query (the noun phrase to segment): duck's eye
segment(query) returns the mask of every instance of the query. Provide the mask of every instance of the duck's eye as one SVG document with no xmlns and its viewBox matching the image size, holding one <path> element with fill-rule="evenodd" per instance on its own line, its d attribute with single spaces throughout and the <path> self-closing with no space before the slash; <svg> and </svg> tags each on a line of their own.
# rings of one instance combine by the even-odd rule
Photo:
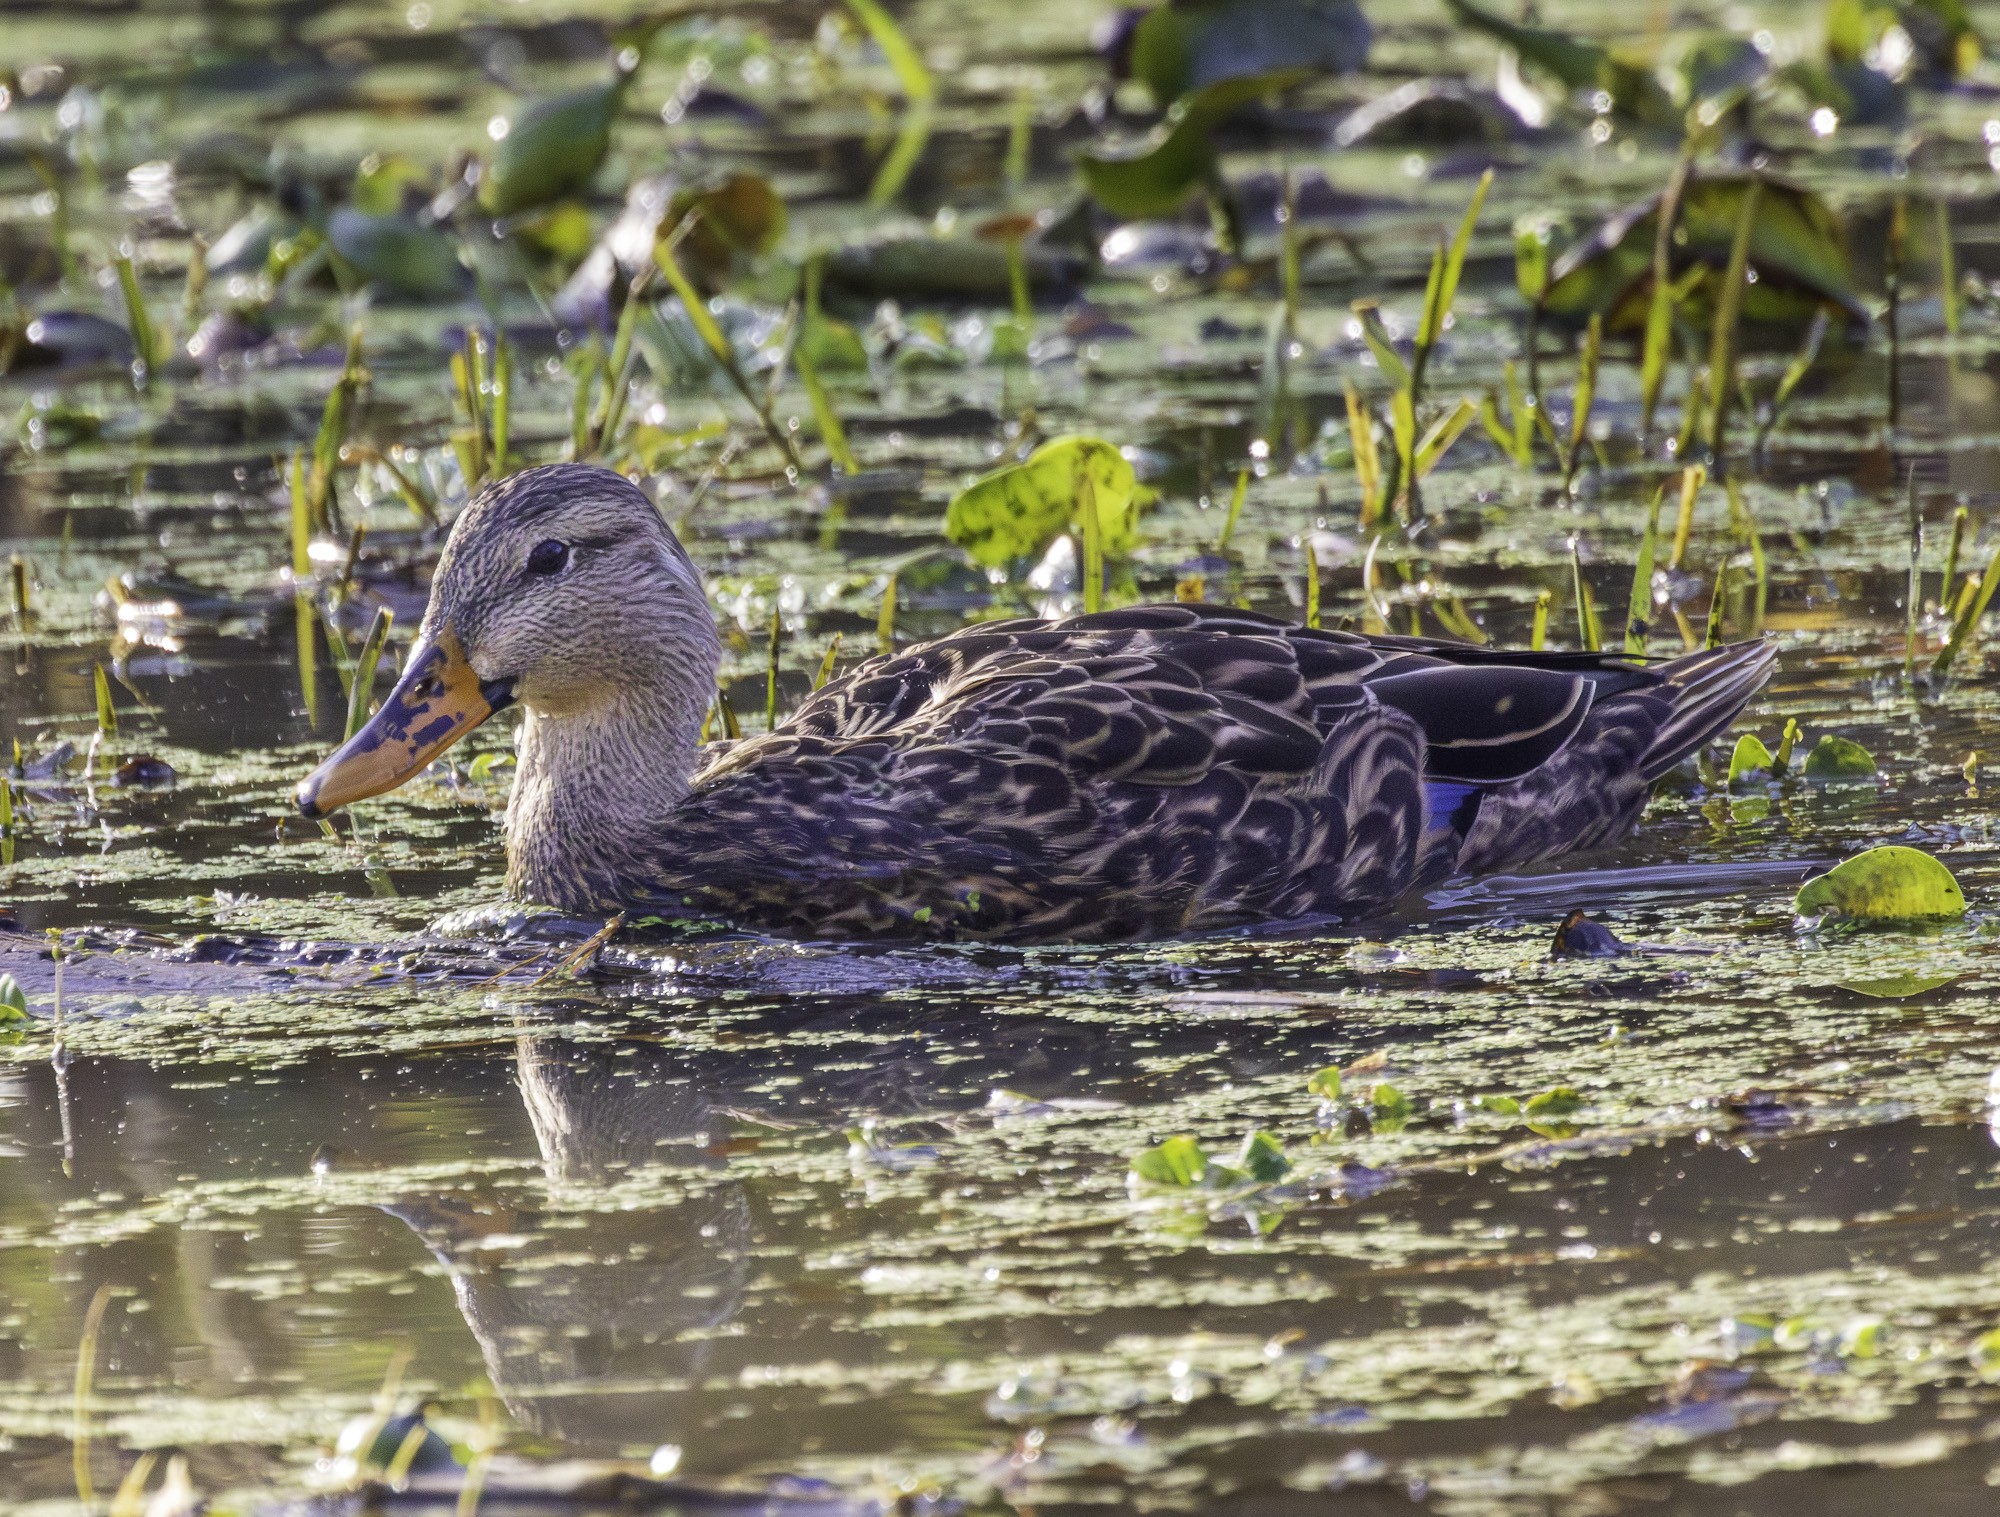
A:
<svg viewBox="0 0 2000 1517">
<path fill-rule="evenodd" d="M 556 574 L 566 567 L 571 552 L 567 544 L 552 539 L 542 541 L 533 548 L 527 558 L 526 568 L 529 573 L 544 576 Z"/>
</svg>

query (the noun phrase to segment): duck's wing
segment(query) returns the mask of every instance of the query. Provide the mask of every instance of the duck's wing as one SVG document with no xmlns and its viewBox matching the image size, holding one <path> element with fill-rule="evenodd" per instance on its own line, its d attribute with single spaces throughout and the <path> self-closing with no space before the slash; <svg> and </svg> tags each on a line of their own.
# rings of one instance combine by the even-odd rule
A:
<svg viewBox="0 0 2000 1517">
<path fill-rule="evenodd" d="M 1595 704 L 1571 740 L 1542 764 L 1515 780 L 1486 789 L 1460 831 L 1462 841 L 1454 866 L 1458 873 L 1477 873 L 1514 868 L 1613 842 L 1633 829 L 1655 782 L 1724 731 L 1772 677 L 1776 646 L 1761 640 L 1706 650 L 1648 667 L 1656 682 L 1624 691 Z"/>
<path fill-rule="evenodd" d="M 1307 630 L 1228 608 L 1156 606 L 1052 622 L 990 623 L 858 668 L 809 699 L 778 732 L 745 741 L 704 772 L 675 819 L 666 876 L 699 885 L 708 909 L 802 931 L 1076 937 L 1134 936 L 1285 916 L 1350 914 L 1386 905 L 1421 875 L 1511 854 L 1510 834 L 1540 850 L 1597 841 L 1635 819 L 1651 779 L 1734 715 L 1769 665 L 1736 655 L 1650 669 L 1608 654 L 1509 656 L 1447 644 Z"/>
<path fill-rule="evenodd" d="M 820 931 L 908 933 L 923 929 L 1018 937 L 1122 937 L 1180 931 L 1238 920 L 1377 908 L 1402 891 L 1414 866 L 1425 813 L 1419 728 L 1365 687 L 1381 658 L 1359 638 L 1287 636 L 1283 625 L 1239 616 L 1194 617 L 1168 606 L 1103 618 L 979 627 L 856 670 L 806 702 L 778 732 L 749 740 L 704 772 L 671 823 L 680 858 L 671 875 L 700 883 L 709 909 Z"/>
</svg>

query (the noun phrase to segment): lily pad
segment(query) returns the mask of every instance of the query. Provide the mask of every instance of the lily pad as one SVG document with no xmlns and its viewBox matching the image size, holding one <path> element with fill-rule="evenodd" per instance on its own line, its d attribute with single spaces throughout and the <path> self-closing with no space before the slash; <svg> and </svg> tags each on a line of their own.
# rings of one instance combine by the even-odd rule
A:
<svg viewBox="0 0 2000 1517">
<path fill-rule="evenodd" d="M 469 284 L 469 274 L 461 262 L 456 244 L 445 234 L 402 213 L 372 214 L 348 206 L 335 211 L 327 224 L 327 240 L 337 261 L 361 281 L 410 299 L 438 299 L 458 296 Z"/>
<path fill-rule="evenodd" d="M 1167 0 L 1145 15 L 1133 33 L 1131 64 L 1133 76 L 1145 82 L 1163 107 L 1186 93 L 1222 81 L 1293 69 L 1332 74 L 1348 73 L 1366 66 L 1373 30 L 1355 0 L 1178 0 Z"/>
<path fill-rule="evenodd" d="M 1129 151 L 1090 150 L 1078 156 L 1079 170 L 1092 197 L 1111 214 L 1133 220 L 1174 214 L 1197 187 L 1217 184 L 1219 176 L 1212 132 L 1224 119 L 1249 103 L 1290 88 L 1310 77 L 1310 71 L 1293 68 L 1253 76 L 1224 79 L 1180 97 L 1162 122 L 1139 147 Z"/>
<path fill-rule="evenodd" d="M 686 270 L 711 291 L 719 289 L 739 269 L 768 255 L 782 238 L 789 222 L 786 204 L 769 180 L 758 174 L 737 172 L 704 186 L 685 188 L 673 197 L 668 216 L 670 224 L 692 216 L 693 220 L 675 255 Z"/>
<path fill-rule="evenodd" d="M 996 568 L 1040 553 L 1059 535 L 1078 523 L 1087 501 L 1094 503 L 1106 553 L 1127 552 L 1134 543 L 1138 486 L 1132 467 L 1115 446 L 1096 437 L 1065 437 L 1046 443 L 1023 461 L 988 474 L 959 493 L 947 507 L 945 534 L 980 563 Z"/>
<path fill-rule="evenodd" d="M 1728 772 L 1728 782 L 1732 787 L 1740 780 L 1759 773 L 1769 774 L 1775 772 L 1775 760 L 1766 745 L 1755 734 L 1745 733 L 1739 737 L 1732 754 Z"/>
<path fill-rule="evenodd" d="M 1952 983 L 1960 977 L 1957 973 L 1925 974 L 1907 972 L 1888 976 L 1839 982 L 1840 988 L 1875 999 L 1907 999 L 1919 996 Z"/>
<path fill-rule="evenodd" d="M 1919 850 L 1899 845 L 1888 845 L 1868 850 L 1838 864 L 1833 870 L 1808 882 L 1797 894 L 1794 907 L 1800 916 L 1836 915 L 1863 921 L 1910 921 L 1962 918 L 1967 907 L 1960 886 L 1945 865 Z"/>
<path fill-rule="evenodd" d="M 1279 1140 L 1264 1130 L 1255 1130 L 1246 1135 L 1236 1157 L 1235 1167 L 1252 1180 L 1261 1183 L 1270 1183 L 1281 1179 L 1290 1172 L 1292 1165 Z"/>
<path fill-rule="evenodd" d="M 1846 738 L 1828 734 L 1822 736 L 1804 761 L 1803 772 L 1807 778 L 1825 781 L 1846 781 L 1872 779 L 1877 775 L 1877 766 L 1871 754 L 1859 744 Z"/>
<path fill-rule="evenodd" d="M 1211 1167 L 1209 1158 L 1197 1139 L 1182 1133 L 1134 1156 L 1130 1166 L 1131 1176 L 1146 1184 L 1167 1187 L 1192 1187 L 1202 1183 Z"/>
<path fill-rule="evenodd" d="M 1463 24 L 1493 37 L 1531 64 L 1554 76 L 1571 91 L 1604 91 L 1618 114 L 1653 125 L 1678 127 L 1681 113 L 1649 67 L 1599 44 L 1572 37 L 1552 29 L 1518 24 L 1463 0 L 1445 0 L 1455 17 Z"/>
<path fill-rule="evenodd" d="M 1011 285 L 1008 250 L 1001 244 L 976 238 L 897 235 L 842 247 L 827 258 L 825 272 L 828 288 L 868 299 L 1006 301 Z M 1073 251 L 1032 243 L 1022 248 L 1031 293 L 1038 297 L 1066 295 L 1080 286 L 1088 271 L 1088 260 Z"/>
<path fill-rule="evenodd" d="M 1831 304 L 1860 324 L 1868 321 L 1840 223 L 1816 192 L 1761 175 L 1762 187 L 1752 225 L 1749 258 L 1756 279 L 1744 293 L 1742 311 L 1745 320 L 1788 323 L 1802 320 Z M 1545 313 L 1577 323 L 1599 314 L 1607 331 L 1644 331 L 1651 303 L 1652 268 L 1661 196 L 1655 195 L 1613 215 L 1594 232 L 1565 250 L 1554 262 L 1540 304 Z M 1753 177 L 1746 175 L 1713 175 L 1689 181 L 1681 197 L 1671 245 L 1672 274 L 1677 282 L 1699 264 L 1717 275 L 1727 266 L 1734 236 Z"/>
<path fill-rule="evenodd" d="M 611 129 L 623 101 L 628 75 L 601 85 L 529 101 L 508 118 L 479 184 L 479 202 L 493 215 L 510 215 L 556 201 L 580 189 L 593 177 L 608 153 Z"/>
</svg>

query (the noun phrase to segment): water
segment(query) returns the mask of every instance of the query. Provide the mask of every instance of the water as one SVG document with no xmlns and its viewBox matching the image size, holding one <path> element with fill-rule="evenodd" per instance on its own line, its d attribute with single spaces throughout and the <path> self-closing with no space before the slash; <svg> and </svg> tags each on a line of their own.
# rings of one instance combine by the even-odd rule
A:
<svg viewBox="0 0 2000 1517">
<path fill-rule="evenodd" d="M 1744 728 L 1845 734 L 1877 756 L 1878 782 L 1739 790 L 1674 776 L 1629 844 L 1538 877 L 1455 885 L 1379 924 L 1106 950 L 901 950 L 623 941 L 567 973 L 567 945 L 432 925 L 499 894 L 499 731 L 330 838 L 286 815 L 289 786 L 338 738 L 345 700 L 323 627 L 300 658 L 283 460 L 312 439 L 349 320 L 362 320 L 372 377 L 354 437 L 404 447 L 455 504 L 444 359 L 476 303 L 357 304 L 310 285 L 281 297 L 254 358 L 133 387 L 114 363 L 0 376 L 0 415 L 25 417 L 0 467 L 0 547 L 29 561 L 36 618 L 0 656 L 0 725 L 34 758 L 94 734 L 93 665 L 109 668 L 122 723 L 92 770 L 21 788 L 0 949 L 34 1012 L 0 1077 L 0 1510 L 74 1511 L 78 1430 L 100 1505 L 144 1450 L 177 1451 L 220 1511 L 280 1507 L 337 1478 L 333 1443 L 352 1418 L 425 1400 L 447 1438 L 498 1440 L 491 1490 L 560 1511 L 546 1472 L 565 1459 L 672 1472 L 667 1494 L 1032 1508 L 1346 1509 L 1454 1514 L 1985 1511 L 2000 1471 L 1993 1224 L 1992 687 L 1975 652 L 1949 687 L 1902 684 L 1912 466 L 1934 602 L 1953 508 L 1971 508 L 1963 568 L 1987 563 L 2000 406 L 1989 307 L 1943 337 L 1927 197 L 1952 196 L 1959 271 L 1995 275 L 1981 93 L 1919 94 L 1898 438 L 1884 435 L 1885 334 L 1827 352 L 1748 480 L 1783 663 Z M 831 381 L 864 475 L 795 489 L 727 386 L 642 384 L 631 405 L 666 471 L 661 496 L 713 584 L 737 710 L 760 721 L 769 617 L 784 622 L 781 704 L 802 695 L 835 633 L 850 657 L 873 646 L 884 579 L 896 569 L 905 641 L 991 614 L 1074 606 L 1074 575 L 993 585 L 945 548 L 943 504 L 1032 427 L 1112 437 L 1160 493 L 1115 593 L 1161 599 L 1198 574 L 1211 594 L 1298 616 L 1311 534 L 1329 622 L 1365 615 L 1355 479 L 1343 453 L 1344 379 L 1374 380 L 1347 303 L 1379 296 L 1398 331 L 1414 324 L 1431 239 L 1457 220 L 1480 162 L 1502 163 L 1431 390 L 1481 394 L 1521 342 L 1509 228 L 1531 210 L 1587 222 L 1664 181 L 1673 144 L 1640 137 L 1325 150 L 1306 115 L 1228 158 L 1232 176 L 1319 168 L 1357 201 L 1306 259 L 1293 446 L 1253 456 L 1273 271 L 1243 287 L 1157 263 L 1092 278 L 1085 312 L 1040 311 L 1033 365 L 936 360 L 939 345 L 980 353 L 1007 298 L 940 307 L 829 287 L 829 306 L 886 345 L 872 375 Z M 113 18 L 36 5 L 9 12 L 7 49 L 24 91 L 0 120 L 0 262 L 30 310 L 122 311 L 93 274 L 129 238 L 162 318 L 176 311 L 190 228 L 212 239 L 255 204 L 272 143 L 297 177 L 341 194 L 363 154 L 406 155 L 428 175 L 508 103 L 495 78 L 541 89 L 603 77 L 592 16 L 342 4 L 251 19 L 162 4 Z M 791 203 L 790 249 L 998 209 L 1016 89 L 1037 115 L 1024 207 L 1062 204 L 1096 64 L 1073 7 L 923 8 L 906 16 L 943 85 L 932 141 L 892 212 L 863 204 L 896 113 L 890 77 L 803 6 L 746 9 L 669 29 L 638 83 L 606 183 L 677 163 L 765 171 Z M 1600 384 L 1608 453 L 1570 502 L 1469 431 L 1426 486 L 1430 528 L 1380 550 L 1395 623 L 1453 593 L 1497 640 L 1524 641 L 1537 592 L 1554 593 L 1553 637 L 1573 641 L 1572 538 L 1608 626 L 1619 626 L 1656 466 L 1637 455 L 1637 366 L 1618 348 Z M 1929 848 L 1959 874 L 1973 914 L 1931 932 L 1803 929 L 1789 903 L 1807 869 L 1884 840 Z M 1817 144 L 1777 105 L 1759 123 L 1773 165 L 1821 187 L 1846 214 L 1864 285 L 1877 286 L 1887 203 L 1880 133 Z M 413 626 L 436 545 L 372 476 L 349 646 L 380 604 Z M 1131 1156 L 1180 1132 L 1223 1159 L 1254 1129 L 1281 1139 L 1293 1167 L 1273 1184 L 1177 1197 L 1128 1186 Z M 1376 73 L 1310 97 L 1329 109 L 1434 66 L 1487 78 L 1492 55 L 1423 6 L 1377 5 Z M 553 457 L 570 429 L 564 350 L 536 302 L 503 281 L 498 301 L 521 358 L 517 443 Z M 49 130 L 89 161 L 65 181 L 78 272 L 61 292 L 35 266 L 51 217 L 19 144 Z M 1732 535 L 1715 490 L 1703 494 L 1686 569 L 1659 582 L 1698 633 Z M 1580 905 L 1646 951 L 1602 962 L 1549 959 L 1555 925 Z M 1807 46 L 1817 18 L 1755 9 L 1698 18 Z M 729 95 L 656 125 L 700 56 Z M 145 753 L 173 766 L 169 788 L 118 788 L 112 763 Z M 1562 1087 L 1580 1104 L 1534 1126 L 1497 1103 Z M 1237 468 L 1255 474 L 1227 554 L 1214 547 Z M 1753 345 L 1751 384 L 1767 389 L 1790 352 L 1788 337 Z M 96 439 L 56 445 L 57 402 L 89 412 Z M 78 1421 L 78 1349 L 98 1299 L 103 1320 Z M 1562 405 L 1574 364 L 1547 338 L 1544 380 Z M 1579 5 L 1557 19 L 1603 35 L 1628 18 Z M 67 933 L 61 1026 L 45 932 Z M 1729 627 L 1749 629 L 1748 567 L 1737 570 Z M 1338 1103 L 1306 1089 L 1326 1065 L 1348 1070 Z M 803 395 L 778 395 L 818 461 Z"/>
</svg>

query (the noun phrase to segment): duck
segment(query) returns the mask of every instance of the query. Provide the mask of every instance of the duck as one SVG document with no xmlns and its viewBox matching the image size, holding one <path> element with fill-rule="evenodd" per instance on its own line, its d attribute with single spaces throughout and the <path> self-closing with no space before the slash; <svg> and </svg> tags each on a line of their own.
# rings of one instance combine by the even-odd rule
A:
<svg viewBox="0 0 2000 1517">
<path fill-rule="evenodd" d="M 703 745 L 718 686 L 722 644 L 700 572 L 655 502 L 631 479 L 603 467 L 566 463 L 524 469 L 484 489 L 455 519 L 436 567 L 426 611 L 396 684 L 365 724 L 296 788 L 297 810 L 312 819 L 405 784 L 496 713 L 519 706 L 516 776 L 504 816 L 508 897 L 573 914 L 646 913 L 796 939 L 1039 942 L 1132 941 L 1283 923 L 1365 921 L 1444 878 L 1506 871 L 1611 844 L 1633 832 L 1655 783 L 1724 731 L 1771 677 L 1776 649 L 1766 640 L 1723 645 L 1659 661 L 1606 652 L 1507 651 L 1431 638 L 1316 629 L 1237 607 L 1171 602 L 1057 617 L 989 621 L 867 660 L 827 682 L 767 733 Z"/>
</svg>

